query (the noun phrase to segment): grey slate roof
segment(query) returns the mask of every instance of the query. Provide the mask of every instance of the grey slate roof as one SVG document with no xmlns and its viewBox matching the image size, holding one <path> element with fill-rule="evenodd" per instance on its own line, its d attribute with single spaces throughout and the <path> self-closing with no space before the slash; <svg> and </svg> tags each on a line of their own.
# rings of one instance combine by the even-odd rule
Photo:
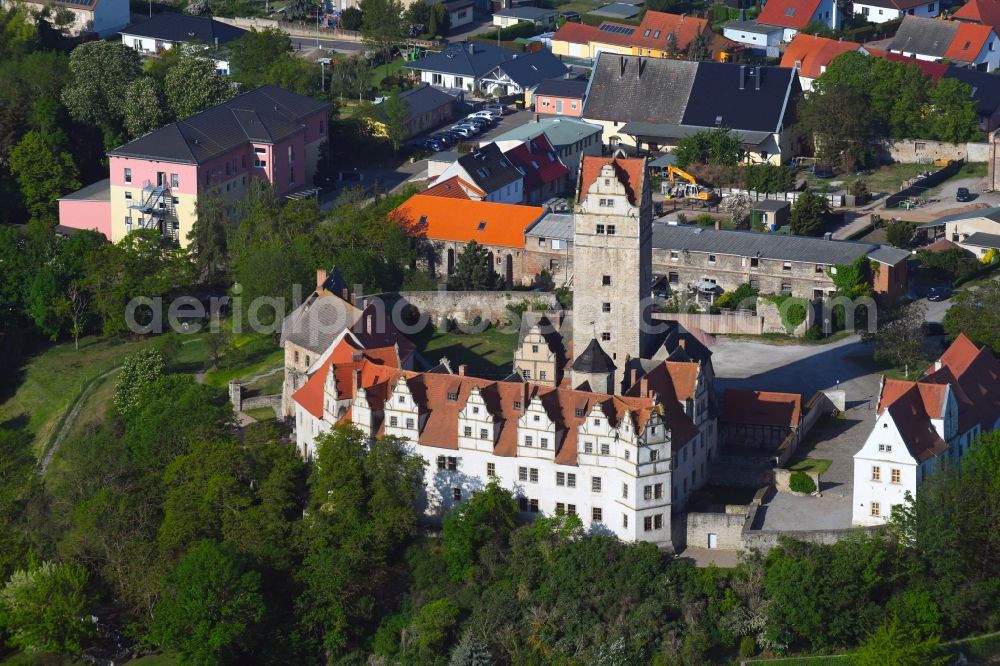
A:
<svg viewBox="0 0 1000 666">
<path fill-rule="evenodd" d="M 786 201 L 767 199 L 754 203 L 751 210 L 768 211 L 775 212 L 790 207 L 790 202 Z"/>
<path fill-rule="evenodd" d="M 634 136 L 664 139 L 680 139 L 704 131 L 714 129 L 714 127 L 691 125 L 680 125 L 661 123 L 635 122 L 628 122 L 616 130 L 620 133 Z M 743 144 L 757 146 L 768 140 L 772 136 L 772 132 L 762 131 L 748 131 L 737 129 L 732 132 L 738 136 Z"/>
<path fill-rule="evenodd" d="M 612 3 L 601 7 L 598 9 L 590 11 L 589 14 L 596 16 L 621 19 L 628 19 L 637 16 L 641 10 L 639 7 L 623 3 Z"/>
<path fill-rule="evenodd" d="M 224 44 L 237 39 L 248 32 L 245 30 L 207 17 L 186 15 L 173 13 L 160 13 L 121 30 L 121 34 L 176 42 L 191 42 L 195 41 L 214 45 L 216 38 L 219 44 Z"/>
<path fill-rule="evenodd" d="M 110 178 L 106 178 L 86 186 L 74 192 L 67 194 L 60 198 L 62 200 L 81 200 L 104 201 L 110 201 Z"/>
<path fill-rule="evenodd" d="M 976 232 L 967 237 L 962 243 L 979 247 L 1000 249 L 1000 234 L 993 234 L 982 232 Z"/>
<path fill-rule="evenodd" d="M 754 19 L 741 21 L 735 20 L 724 25 L 724 29 L 733 30 L 755 34 L 768 34 L 779 31 L 783 31 L 784 28 L 777 26 L 772 26 L 764 24 L 760 24 Z"/>
<path fill-rule="evenodd" d="M 573 241 L 575 224 L 573 214 L 551 213 L 545 215 L 525 232 L 526 236 L 565 240 L 570 243 Z"/>
<path fill-rule="evenodd" d="M 693 226 L 654 224 L 652 242 L 654 249 L 668 249 L 745 256 L 758 256 L 769 259 L 829 265 L 851 263 L 861 256 L 869 256 L 881 263 L 888 263 L 893 258 L 897 259 L 892 265 L 909 256 L 907 252 L 878 244 L 849 241 L 827 240 L 822 238 L 742 231 L 718 230 Z"/>
<path fill-rule="evenodd" d="M 484 42 L 458 42 L 450 45 L 440 53 L 428 56 L 408 64 L 404 67 L 412 70 L 438 72 L 462 76 L 479 77 L 491 70 L 501 63 L 520 55 L 515 51 Z"/>
<path fill-rule="evenodd" d="M 712 62 L 696 62 L 601 53 L 594 68 L 582 116 L 587 119 L 669 126 L 691 126 L 709 128 L 721 125 L 736 130 L 774 133 L 783 125 L 788 99 L 799 92 L 798 78 L 792 69 L 775 67 L 758 67 Z M 634 130 L 670 132 L 669 128 L 633 126 Z M 756 137 L 746 136 L 745 141 L 757 143 Z"/>
<path fill-rule="evenodd" d="M 458 162 L 478 187 L 488 193 L 496 191 L 509 184 L 515 182 L 524 177 L 506 157 L 495 143 L 490 143 L 471 153 L 464 154 L 458 158 Z"/>
<path fill-rule="evenodd" d="M 543 49 L 533 53 L 525 54 L 499 64 L 497 68 L 503 72 L 522 88 L 529 88 L 549 79 L 565 75 L 569 70 L 549 49 Z"/>
<path fill-rule="evenodd" d="M 240 95 L 224 103 L 165 126 L 108 152 L 109 155 L 198 164 L 223 154 L 247 142 L 274 143 L 302 130 L 302 120 L 311 115 L 329 108 L 330 104 L 288 91 L 273 85 L 267 85 Z"/>
<path fill-rule="evenodd" d="M 506 9 L 502 9 L 493 13 L 494 16 L 517 18 L 533 21 L 547 17 L 559 15 L 557 11 L 537 7 L 527 6 L 515 7 Z"/>
<path fill-rule="evenodd" d="M 914 53 L 930 56 L 943 57 L 956 35 L 959 23 L 955 22 L 907 15 L 903 20 L 894 38 L 887 49 L 892 51 Z"/>
<path fill-rule="evenodd" d="M 579 354 L 572 364 L 572 370 L 583 373 L 608 373 L 613 372 L 616 367 L 610 357 L 599 344 L 596 339 L 592 338 L 590 342 L 583 352 Z"/>
<path fill-rule="evenodd" d="M 587 81 L 578 79 L 563 79 L 551 79 L 543 81 L 536 87 L 534 95 L 546 95 L 570 98 L 583 98 L 587 87 Z"/>
<path fill-rule="evenodd" d="M 400 93 L 399 97 L 405 100 L 407 104 L 407 117 L 412 118 L 437 109 L 446 105 L 452 104 L 456 101 L 454 97 L 428 84 L 423 84 L 416 88 Z"/>
</svg>

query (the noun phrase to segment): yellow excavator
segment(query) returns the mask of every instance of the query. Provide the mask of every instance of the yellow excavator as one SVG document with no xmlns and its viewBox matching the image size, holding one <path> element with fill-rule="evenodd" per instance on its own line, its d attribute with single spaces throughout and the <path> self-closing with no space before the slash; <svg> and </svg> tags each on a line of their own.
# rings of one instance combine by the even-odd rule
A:
<svg viewBox="0 0 1000 666">
<path fill-rule="evenodd" d="M 715 202 L 720 197 L 713 189 L 699 184 L 693 176 L 679 168 L 671 165 L 666 168 L 669 187 L 665 193 L 667 199 L 685 199 L 706 204 Z M 687 182 L 678 182 L 680 179 Z"/>
</svg>

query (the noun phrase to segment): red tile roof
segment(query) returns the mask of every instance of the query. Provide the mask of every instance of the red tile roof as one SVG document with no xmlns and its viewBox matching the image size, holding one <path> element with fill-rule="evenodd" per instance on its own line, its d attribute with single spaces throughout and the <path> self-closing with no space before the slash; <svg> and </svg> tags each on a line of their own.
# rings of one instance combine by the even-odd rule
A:
<svg viewBox="0 0 1000 666">
<path fill-rule="evenodd" d="M 899 54 L 865 47 L 871 55 L 891 61 L 896 62 L 901 62 L 914 65 L 921 69 L 924 75 L 929 77 L 936 82 L 945 75 L 948 69 L 948 65 L 941 63 L 921 60 L 914 57 L 910 57 Z"/>
<path fill-rule="evenodd" d="M 963 250 L 963 248 L 950 240 L 942 238 L 923 248 L 925 250 L 931 252 L 942 252 L 950 250 Z"/>
<path fill-rule="evenodd" d="M 806 27 L 820 6 L 820 0 L 768 0 L 761 11 L 757 18 L 757 23 L 799 30 Z"/>
<path fill-rule="evenodd" d="M 470 200 L 454 199 L 417 193 L 394 210 L 391 215 L 403 224 L 415 226 L 427 238 L 433 240 L 443 240 L 467 243 L 473 240 L 482 245 L 518 248 L 524 248 L 524 232 L 545 213 L 545 209 L 540 207 Z"/>
<path fill-rule="evenodd" d="M 505 156 L 524 173 L 524 192 L 531 192 L 542 188 L 551 183 L 557 182 L 569 174 L 569 170 L 560 159 L 544 133 L 543 133 L 506 152 Z"/>
<path fill-rule="evenodd" d="M 708 20 L 701 18 L 647 10 L 637 30 L 632 34 L 631 45 L 644 48 L 667 49 L 667 36 L 673 34 L 676 40 L 677 49 L 685 51 L 696 36 L 709 30 Z"/>
<path fill-rule="evenodd" d="M 800 425 L 802 394 L 792 393 L 770 392 L 753 390 L 727 389 L 723 396 L 723 406 L 720 422 L 796 428 Z"/>
<path fill-rule="evenodd" d="M 920 462 L 941 454 L 947 449 L 947 445 L 942 439 L 931 422 L 917 387 L 913 386 L 889 404 L 887 408 L 908 450 L 913 457 Z"/>
<path fill-rule="evenodd" d="M 486 196 L 485 192 L 475 185 L 470 183 L 459 176 L 454 176 L 440 182 L 423 192 L 424 195 L 448 198 L 467 199 L 471 199 L 469 192 L 471 192 L 481 199 Z"/>
<path fill-rule="evenodd" d="M 955 19 L 979 23 L 990 26 L 997 30 L 1000 30 L 1000 0 L 970 0 L 951 15 Z"/>
<path fill-rule="evenodd" d="M 779 66 L 791 68 L 799 62 L 799 75 L 808 78 L 814 79 L 819 77 L 823 69 L 837 56 L 846 52 L 858 51 L 861 46 L 858 42 L 842 41 L 801 33 L 797 33 L 786 49 Z"/>
<path fill-rule="evenodd" d="M 571 22 L 567 21 L 563 26 L 556 31 L 552 38 L 555 41 L 562 41 L 580 44 L 588 44 L 590 41 L 598 39 L 599 32 L 597 27 L 580 23 Z M 607 36 L 613 36 L 613 33 L 607 33 Z M 606 35 L 601 35 L 602 41 L 607 41 L 602 38 Z"/>
<path fill-rule="evenodd" d="M 678 362 L 666 361 L 654 368 L 625 391 L 625 396 L 636 397 L 644 397 L 650 395 L 657 395 L 661 405 L 662 414 L 668 423 L 674 424 L 673 429 L 672 448 L 676 450 L 697 433 L 697 428 L 685 412 L 681 403 L 693 398 L 696 392 L 699 369 L 698 362 Z"/>
<path fill-rule="evenodd" d="M 378 373 L 376 367 L 391 368 L 399 368 L 399 361 L 395 347 L 389 348 L 364 350 L 346 335 L 331 352 L 328 358 L 316 369 L 303 386 L 292 395 L 292 399 L 317 418 L 322 418 L 324 409 L 324 388 L 330 369 L 334 369 L 337 388 L 339 395 L 345 397 L 353 396 L 354 370 L 362 370 L 362 382 L 365 378 L 365 369 L 368 381 L 374 381 Z M 360 360 L 354 360 L 357 354 Z"/>
<path fill-rule="evenodd" d="M 617 176 L 624 185 L 628 194 L 629 200 L 632 205 L 639 205 L 639 198 L 642 192 L 646 169 L 644 158 L 628 158 L 606 157 L 583 155 L 581 169 L 580 188 L 577 194 L 577 200 L 581 201 L 586 195 L 590 187 L 598 177 L 603 166 L 610 164 L 614 165 Z"/>
<path fill-rule="evenodd" d="M 943 57 L 949 60 L 963 62 L 973 62 L 994 34 L 991 26 L 968 23 L 959 23 L 956 34 Z"/>
</svg>

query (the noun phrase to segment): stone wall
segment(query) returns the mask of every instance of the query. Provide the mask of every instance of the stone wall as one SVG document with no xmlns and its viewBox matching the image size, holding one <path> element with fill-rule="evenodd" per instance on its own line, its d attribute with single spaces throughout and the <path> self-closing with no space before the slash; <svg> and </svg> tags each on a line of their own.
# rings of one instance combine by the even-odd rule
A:
<svg viewBox="0 0 1000 666">
<path fill-rule="evenodd" d="M 972 142 L 966 143 L 952 143 L 929 140 L 917 140 L 906 139 L 897 141 L 890 141 L 885 144 L 882 157 L 890 159 L 895 162 L 908 163 L 931 163 L 938 159 L 965 160 L 971 162 L 987 162 L 989 155 L 989 145 L 985 143 Z"/>
<path fill-rule="evenodd" d="M 394 321 L 409 306 L 414 306 L 421 317 L 436 325 L 446 318 L 461 324 L 472 324 L 476 318 L 493 323 L 505 322 L 511 318 L 511 314 L 506 305 L 527 302 L 542 302 L 549 309 L 559 309 L 558 302 L 554 294 L 550 292 L 513 291 L 481 292 L 440 291 L 408 291 L 403 292 L 364 297 L 366 302 L 376 298 L 382 299 L 385 304 L 387 316 L 392 316 Z"/>
<path fill-rule="evenodd" d="M 761 318 L 750 313 L 734 312 L 724 312 L 718 315 L 702 314 L 670 313 L 653 313 L 653 320 L 676 321 L 686 329 L 697 328 L 709 334 L 731 334 L 760 335 L 763 331 Z"/>
<path fill-rule="evenodd" d="M 785 537 L 809 543 L 826 544 L 830 545 L 845 539 L 855 537 L 861 533 L 873 534 L 884 528 L 881 525 L 877 527 L 818 530 L 783 531 L 745 530 L 742 536 L 742 549 L 748 551 L 756 549 L 765 554 L 778 545 L 779 539 Z M 756 507 L 751 508 L 752 513 L 756 513 Z"/>
<path fill-rule="evenodd" d="M 260 396 L 247 397 L 243 397 L 243 384 L 235 380 L 229 382 L 229 397 L 235 411 L 239 412 L 264 407 L 270 407 L 274 409 L 275 413 L 278 418 L 283 418 L 282 409 L 282 394 L 276 394 Z"/>
<path fill-rule="evenodd" d="M 775 333 L 802 336 L 815 320 L 815 309 L 810 302 L 796 301 L 804 305 L 806 312 L 806 319 L 790 331 L 783 321 L 778 305 L 764 298 L 757 298 L 757 315 L 762 319 L 762 333 Z M 783 308 L 788 308 L 791 301 L 787 300 L 782 303 Z"/>
<path fill-rule="evenodd" d="M 714 547 L 721 550 L 740 550 L 742 546 L 742 535 L 749 507 L 743 507 L 743 513 L 701 513 L 695 512 L 678 515 L 673 518 L 684 527 L 684 544 L 678 549 L 679 544 L 675 544 L 675 550 L 680 550 L 685 546 L 701 548 L 709 548 L 709 535 L 714 534 L 716 538 Z"/>
</svg>

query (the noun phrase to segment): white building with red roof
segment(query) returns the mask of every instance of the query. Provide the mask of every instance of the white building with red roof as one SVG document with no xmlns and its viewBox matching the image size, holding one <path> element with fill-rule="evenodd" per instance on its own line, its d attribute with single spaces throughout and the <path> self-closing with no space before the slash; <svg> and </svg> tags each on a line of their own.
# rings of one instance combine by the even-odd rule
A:
<svg viewBox="0 0 1000 666">
<path fill-rule="evenodd" d="M 890 518 L 892 506 L 903 504 L 906 492 L 916 495 L 920 482 L 946 464 L 955 464 L 966 454 L 975 437 L 982 432 L 990 432 L 1000 425 L 1000 364 L 987 347 L 978 348 L 963 333 L 918 381 L 884 380 L 881 385 L 875 426 L 861 450 L 854 456 L 853 525 L 882 525 Z"/>
<path fill-rule="evenodd" d="M 746 45 L 757 51 L 762 51 L 771 57 L 778 57 L 776 40 L 787 44 L 801 31 L 811 24 L 818 24 L 837 31 L 841 24 L 838 6 L 835 0 L 768 0 L 755 20 L 733 21 L 725 25 L 723 33 L 726 38 Z"/>
</svg>

